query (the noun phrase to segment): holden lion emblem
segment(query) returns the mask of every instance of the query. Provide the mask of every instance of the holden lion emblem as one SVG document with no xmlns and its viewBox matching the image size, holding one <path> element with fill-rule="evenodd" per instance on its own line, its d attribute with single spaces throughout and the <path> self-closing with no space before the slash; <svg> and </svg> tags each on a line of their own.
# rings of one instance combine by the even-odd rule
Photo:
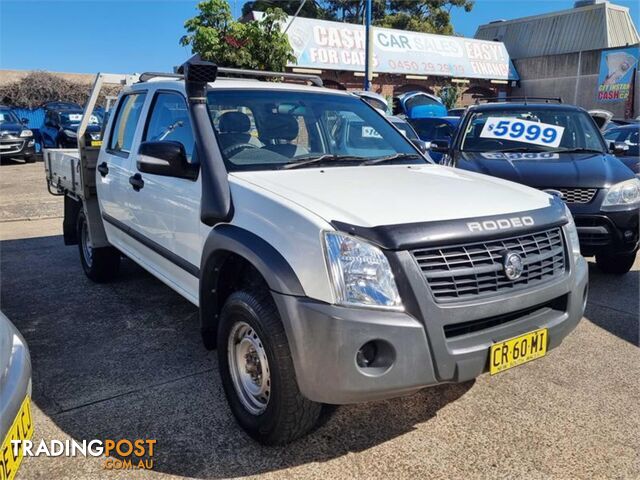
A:
<svg viewBox="0 0 640 480">
<path fill-rule="evenodd" d="M 503 266 L 504 272 L 506 276 L 509 280 L 517 280 L 522 275 L 524 268 L 523 262 L 521 257 L 518 253 L 512 252 L 506 252 L 503 256 Z"/>
</svg>

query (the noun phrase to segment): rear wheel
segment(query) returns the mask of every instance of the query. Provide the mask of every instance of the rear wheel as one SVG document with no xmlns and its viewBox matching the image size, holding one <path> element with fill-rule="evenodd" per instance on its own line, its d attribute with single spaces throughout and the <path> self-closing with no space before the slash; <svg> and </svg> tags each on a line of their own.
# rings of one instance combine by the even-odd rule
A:
<svg viewBox="0 0 640 480">
<path fill-rule="evenodd" d="M 221 312 L 217 344 L 220 375 L 228 402 L 237 421 L 248 434 L 261 443 L 271 445 L 288 443 L 306 434 L 313 429 L 321 413 L 322 405 L 305 398 L 299 390 L 286 335 L 270 292 L 266 291 L 239 291 L 230 295 Z"/>
<path fill-rule="evenodd" d="M 637 252 L 629 254 L 612 255 L 600 254 L 596 255 L 596 263 L 600 270 L 605 273 L 622 275 L 628 273 L 631 269 L 635 261 Z"/>
<path fill-rule="evenodd" d="M 120 252 L 112 247 L 93 248 L 86 219 L 83 211 L 81 210 L 78 215 L 77 228 L 77 236 L 81 262 L 86 275 L 92 280 L 99 283 L 106 282 L 113 279 L 118 274 L 120 263 Z"/>
</svg>

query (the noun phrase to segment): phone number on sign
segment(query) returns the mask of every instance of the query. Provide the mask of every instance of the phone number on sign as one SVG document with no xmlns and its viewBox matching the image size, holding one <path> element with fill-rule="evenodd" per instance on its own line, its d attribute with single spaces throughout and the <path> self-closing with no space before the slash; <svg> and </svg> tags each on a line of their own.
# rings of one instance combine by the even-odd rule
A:
<svg viewBox="0 0 640 480">
<path fill-rule="evenodd" d="M 388 62 L 389 67 L 394 70 L 406 71 L 410 71 L 418 73 L 443 73 L 459 75 L 464 75 L 465 71 L 464 66 L 460 65 L 445 64 L 428 62 L 419 62 L 407 60 L 398 61 L 390 60 Z"/>
</svg>

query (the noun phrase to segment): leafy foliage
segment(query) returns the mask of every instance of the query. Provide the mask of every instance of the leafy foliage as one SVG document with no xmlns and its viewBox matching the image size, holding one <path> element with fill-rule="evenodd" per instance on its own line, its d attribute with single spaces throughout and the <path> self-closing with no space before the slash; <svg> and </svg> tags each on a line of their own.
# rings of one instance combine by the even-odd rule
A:
<svg viewBox="0 0 640 480">
<path fill-rule="evenodd" d="M 192 52 L 200 54 L 204 59 L 214 62 L 220 66 L 262 70 L 283 71 L 288 63 L 296 61 L 287 37 L 280 31 L 280 24 L 286 20 L 286 14 L 281 8 L 268 8 L 263 18 L 257 21 L 251 21 L 243 23 L 233 20 L 228 2 L 224 0 L 206 0 L 197 4 L 199 14 L 186 21 L 184 26 L 188 33 L 179 40 L 182 45 L 191 45 Z"/>
<path fill-rule="evenodd" d="M 475 0 L 372 0 L 372 20 L 374 25 L 390 28 L 428 33 L 445 34 L 454 34 L 454 30 L 451 24 L 451 11 L 455 8 L 461 8 L 468 13 L 472 10 Z M 363 23 L 366 11 L 366 0 L 307 0 L 299 14 L 302 17 L 325 19 L 354 23 Z M 247 14 L 253 10 L 261 11 L 275 5 L 281 8 L 289 15 L 295 14 L 302 0 L 255 0 L 246 2 L 243 7 L 243 14 Z"/>
<path fill-rule="evenodd" d="M 455 108 L 462 94 L 462 90 L 459 85 L 455 84 L 451 84 L 441 88 L 439 95 L 447 109 Z"/>
<path fill-rule="evenodd" d="M 0 86 L 0 103 L 20 108 L 35 108 L 49 101 L 61 101 L 72 102 L 84 105 L 88 99 L 91 88 L 91 84 L 69 81 L 57 75 L 42 71 L 33 71 L 18 81 Z M 98 103 L 105 106 L 105 96 L 116 96 L 119 92 L 120 88 L 116 86 L 103 86 Z"/>
</svg>

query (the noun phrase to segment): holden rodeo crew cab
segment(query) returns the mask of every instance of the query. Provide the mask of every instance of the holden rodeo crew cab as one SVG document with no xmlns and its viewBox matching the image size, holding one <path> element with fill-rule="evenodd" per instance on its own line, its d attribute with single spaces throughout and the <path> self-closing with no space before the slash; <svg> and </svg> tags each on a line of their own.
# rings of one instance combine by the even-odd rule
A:
<svg viewBox="0 0 640 480">
<path fill-rule="evenodd" d="M 64 241 L 78 244 L 83 268 L 93 281 L 112 279 L 124 254 L 199 307 L 203 341 L 208 348 L 217 347 L 221 380 L 236 421 L 254 438 L 266 444 L 285 443 L 310 432 L 326 404 L 348 404 L 408 394 L 438 383 L 467 381 L 489 370 L 492 374 L 539 357 L 558 345 L 582 318 L 587 294 L 587 266 L 580 254 L 576 228 L 565 205 L 554 196 L 515 183 L 433 164 L 376 110 L 356 95 L 322 88 L 318 77 L 223 69 L 193 57 L 175 74 L 146 74 L 128 79 L 107 124 L 101 148 L 85 145 L 83 131 L 103 82 L 114 79 L 99 74 L 78 132 L 79 151 L 46 150 L 45 165 L 51 192 L 65 195 Z M 274 76 L 299 82 L 265 82 L 240 77 Z M 362 127 L 342 134 L 358 116 Z"/>
</svg>

